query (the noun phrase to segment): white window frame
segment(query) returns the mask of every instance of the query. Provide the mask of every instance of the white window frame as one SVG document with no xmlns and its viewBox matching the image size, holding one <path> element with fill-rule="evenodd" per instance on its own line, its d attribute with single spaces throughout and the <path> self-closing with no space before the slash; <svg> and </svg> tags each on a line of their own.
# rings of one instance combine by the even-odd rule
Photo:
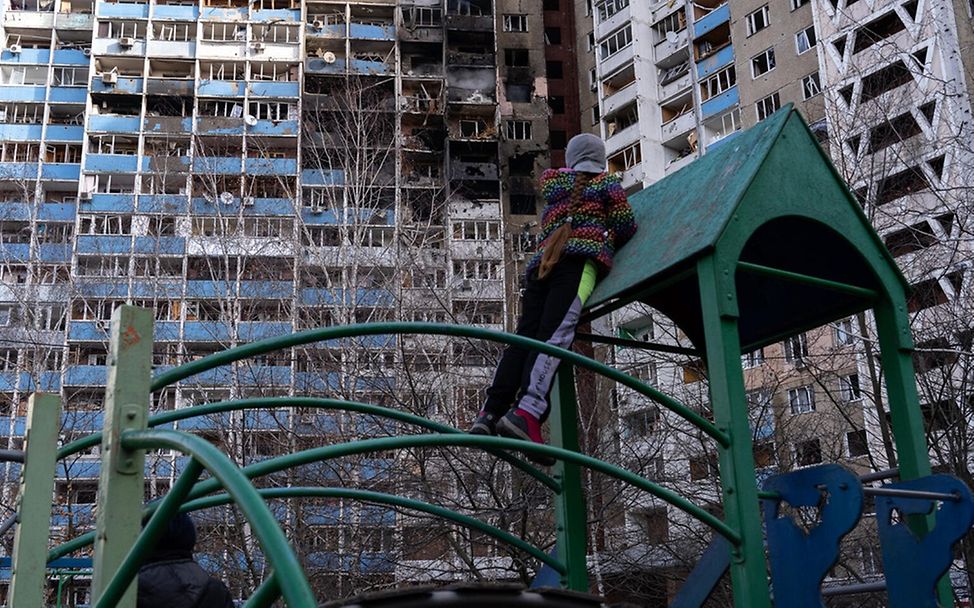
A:
<svg viewBox="0 0 974 608">
<path fill-rule="evenodd" d="M 816 411 L 815 402 L 815 393 L 813 385 L 804 385 L 787 390 L 788 401 L 790 409 L 791 415 L 797 415 L 814 412 Z"/>
<path fill-rule="evenodd" d="M 776 63 L 774 51 L 774 47 L 770 47 L 751 57 L 749 62 L 752 75 L 752 80 L 769 73 L 775 69 Z M 767 69 L 759 73 L 756 70 L 758 59 L 764 57 L 764 62 L 767 67 Z"/>
<path fill-rule="evenodd" d="M 750 13 L 745 16 L 746 28 L 746 35 L 749 37 L 762 30 L 770 27 L 770 12 L 769 7 L 767 4 Z"/>
<path fill-rule="evenodd" d="M 792 11 L 796 10 L 809 3 L 812 0 L 791 0 L 791 9 Z"/>
<path fill-rule="evenodd" d="M 822 93 L 819 73 L 817 71 L 802 78 L 802 87 L 803 99 L 806 100 Z"/>
<path fill-rule="evenodd" d="M 855 341 L 856 334 L 854 332 L 852 319 L 851 317 L 837 321 L 834 325 L 835 331 L 834 337 L 836 345 L 841 346 L 852 345 Z"/>
<path fill-rule="evenodd" d="M 505 135 L 508 140 L 530 140 L 532 137 L 532 125 L 531 121 L 525 120 L 508 120 L 505 124 Z"/>
<path fill-rule="evenodd" d="M 764 348 L 761 348 L 745 353 L 741 357 L 742 365 L 743 369 L 750 369 L 760 367 L 765 361 Z"/>
<path fill-rule="evenodd" d="M 734 65 L 731 65 L 710 76 L 703 82 L 703 86 L 707 93 L 706 101 L 717 96 L 736 86 L 736 69 Z"/>
<path fill-rule="evenodd" d="M 783 347 L 786 361 L 800 367 L 803 363 L 805 358 L 807 358 L 809 353 L 807 337 L 804 332 L 787 338 L 783 343 Z"/>
<path fill-rule="evenodd" d="M 629 6 L 629 0 L 606 0 L 596 5 L 596 13 L 599 23 L 606 21 L 616 14 Z"/>
<path fill-rule="evenodd" d="M 755 105 L 757 120 L 760 121 L 771 115 L 780 108 L 780 100 L 778 92 L 776 92 L 756 102 Z"/>
<path fill-rule="evenodd" d="M 795 37 L 796 41 L 796 51 L 799 56 L 813 49 L 817 46 L 817 35 L 814 28 L 814 24 L 796 33 Z"/>
<path fill-rule="evenodd" d="M 862 394 L 859 375 L 854 373 L 839 377 L 839 386 L 840 398 L 843 403 L 850 403 L 862 400 Z"/>
<path fill-rule="evenodd" d="M 526 14 L 503 14 L 503 31 L 510 33 L 524 33 L 529 31 L 529 16 Z"/>
<path fill-rule="evenodd" d="M 599 59 L 604 61 L 632 45 L 633 40 L 631 24 L 626 24 L 625 26 L 615 31 L 599 44 Z"/>
</svg>

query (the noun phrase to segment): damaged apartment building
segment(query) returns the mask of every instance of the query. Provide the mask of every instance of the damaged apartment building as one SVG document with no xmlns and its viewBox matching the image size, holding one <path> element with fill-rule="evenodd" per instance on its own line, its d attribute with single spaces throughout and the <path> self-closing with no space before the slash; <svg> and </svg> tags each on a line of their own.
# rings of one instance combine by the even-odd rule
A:
<svg viewBox="0 0 974 608">
<path fill-rule="evenodd" d="M 164 369 L 243 342 L 329 324 L 392 320 L 439 321 L 511 329 L 520 274 L 540 202 L 537 178 L 552 162 L 562 162 L 566 140 L 579 130 L 571 18 L 555 0 L 337 1 L 257 0 L 4 0 L 0 57 L 0 408 L 3 448 L 21 445 L 26 399 L 33 389 L 61 393 L 65 439 L 98 427 L 106 373 L 108 324 L 113 308 L 127 302 L 155 309 L 155 366 Z M 155 396 L 156 411 L 247 396 L 326 395 L 411 407 L 455 425 L 475 412 L 492 359 L 450 342 L 377 338 L 352 345 L 321 344 L 207 374 Z M 463 553 L 399 514 L 339 502 L 291 507 L 310 527 L 299 547 L 330 595 L 352 593 L 358 576 L 389 582 L 411 577 L 409 563 L 440 564 L 446 573 Z M 233 417 L 195 428 L 244 463 L 309 444 L 334 432 L 363 437 L 374 431 L 345 419 L 283 408 L 258 415 Z M 99 464 L 97 454 L 86 454 L 59 477 L 56 525 L 69 529 L 90 524 Z M 236 530 L 229 521 L 202 523 L 201 537 L 225 540 L 215 560 L 245 569 L 253 547 L 231 542 Z M 164 494 L 185 460 L 162 452 L 148 459 L 146 497 Z M 383 455 L 349 468 L 349 484 L 388 484 L 397 455 Z M 17 469 L 6 469 L 5 498 L 15 491 Z M 472 554 L 497 560 L 480 545 Z"/>
</svg>

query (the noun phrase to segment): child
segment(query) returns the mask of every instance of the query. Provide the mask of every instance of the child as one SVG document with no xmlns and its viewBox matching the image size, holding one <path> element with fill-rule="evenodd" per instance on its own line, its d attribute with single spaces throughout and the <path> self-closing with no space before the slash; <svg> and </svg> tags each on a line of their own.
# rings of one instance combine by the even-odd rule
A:
<svg viewBox="0 0 974 608">
<path fill-rule="evenodd" d="M 546 170 L 541 179 L 545 205 L 541 218 L 541 242 L 538 251 L 528 264 L 521 314 L 515 333 L 565 348 L 572 344 L 580 313 L 598 278 L 610 272 L 615 251 L 631 238 L 637 229 L 634 217 L 618 177 L 605 172 L 606 158 L 604 143 L 593 134 L 581 134 L 572 138 L 566 149 L 567 168 Z M 510 345 L 504 352 L 487 393 L 486 401 L 469 430 L 470 434 L 497 435 L 542 443 L 541 426 L 548 414 L 548 396 L 560 359 Z M 553 464 L 551 458 L 535 456 L 533 460 L 542 464 Z"/>
</svg>

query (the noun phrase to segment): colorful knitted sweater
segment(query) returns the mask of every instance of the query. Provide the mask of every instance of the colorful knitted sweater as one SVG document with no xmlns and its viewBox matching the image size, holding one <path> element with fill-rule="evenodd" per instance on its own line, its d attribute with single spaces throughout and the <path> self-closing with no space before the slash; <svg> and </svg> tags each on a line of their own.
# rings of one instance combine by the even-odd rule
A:
<svg viewBox="0 0 974 608">
<path fill-rule="evenodd" d="M 527 271 L 528 275 L 539 265 L 548 238 L 561 226 L 569 222 L 572 227 L 572 234 L 561 255 L 594 259 L 602 277 L 611 269 L 615 252 L 633 236 L 637 229 L 633 213 L 619 179 L 615 174 L 602 173 L 594 177 L 584 186 L 577 202 L 573 205 L 570 197 L 577 174 L 573 169 L 547 169 L 541 177 L 542 193 L 546 204 L 541 217 L 540 245 L 537 252 L 528 264 Z"/>
</svg>

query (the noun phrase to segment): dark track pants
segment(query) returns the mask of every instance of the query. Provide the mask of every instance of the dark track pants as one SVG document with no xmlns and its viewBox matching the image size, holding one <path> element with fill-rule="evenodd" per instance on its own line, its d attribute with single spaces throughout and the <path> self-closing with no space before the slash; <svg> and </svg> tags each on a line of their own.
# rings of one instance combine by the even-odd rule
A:
<svg viewBox="0 0 974 608">
<path fill-rule="evenodd" d="M 515 332 L 519 335 L 534 338 L 562 348 L 569 348 L 573 341 L 582 306 L 594 287 L 596 276 L 595 264 L 582 258 L 565 258 L 558 263 L 544 280 L 538 280 L 534 271 L 528 279 L 522 302 L 522 312 Z M 551 356 L 510 345 L 504 352 L 487 393 L 483 410 L 501 417 L 515 404 L 542 421 L 548 416 L 548 397 L 560 360 Z"/>
</svg>

